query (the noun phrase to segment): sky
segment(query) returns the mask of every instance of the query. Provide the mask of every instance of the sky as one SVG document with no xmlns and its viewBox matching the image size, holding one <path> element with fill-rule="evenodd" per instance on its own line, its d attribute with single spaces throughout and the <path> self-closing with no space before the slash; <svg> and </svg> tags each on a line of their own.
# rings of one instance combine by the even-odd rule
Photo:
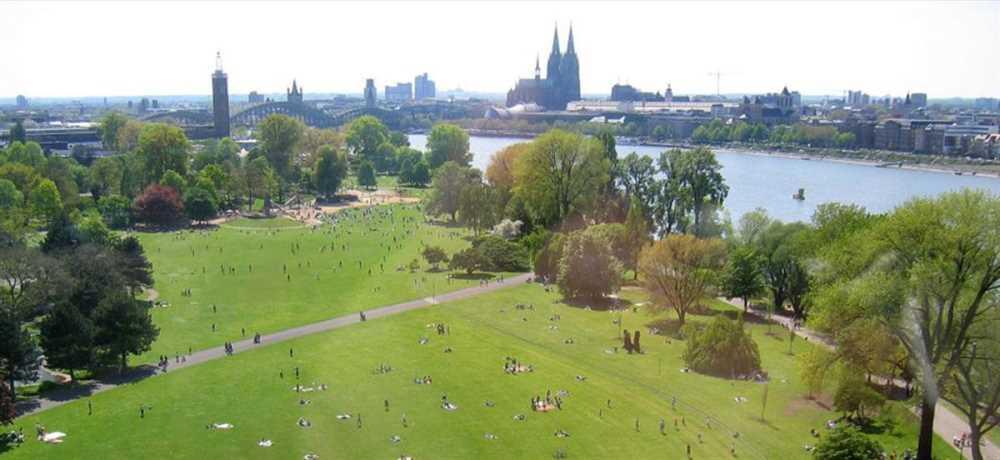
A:
<svg viewBox="0 0 1000 460">
<path fill-rule="evenodd" d="M 5 56 L 0 71 L 0 97 L 66 97 L 210 94 L 216 51 L 221 51 L 231 94 L 283 92 L 294 78 L 310 93 L 361 93 L 366 78 L 374 78 L 379 89 L 427 71 L 439 88 L 501 93 L 511 88 L 518 77 L 532 77 L 536 55 L 541 57 L 543 70 L 552 42 L 553 28 L 558 25 L 563 51 L 569 26 L 573 26 L 584 94 L 607 94 L 614 83 L 628 83 L 647 91 L 663 91 L 669 83 L 676 94 L 715 94 L 716 72 L 720 72 L 721 93 L 758 93 L 778 91 L 785 85 L 806 95 L 841 95 L 850 88 L 878 96 L 925 92 L 931 97 L 1000 97 L 1000 2 L 698 2 L 633 2 L 591 1 L 541 2 L 235 2 L 1 2 L 0 7 L 0 48 Z"/>
</svg>

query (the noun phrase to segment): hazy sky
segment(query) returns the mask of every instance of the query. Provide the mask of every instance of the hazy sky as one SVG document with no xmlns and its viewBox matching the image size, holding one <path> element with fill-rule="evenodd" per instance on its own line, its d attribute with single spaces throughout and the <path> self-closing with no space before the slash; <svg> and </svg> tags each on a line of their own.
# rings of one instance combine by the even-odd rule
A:
<svg viewBox="0 0 1000 460">
<path fill-rule="evenodd" d="M 440 90 L 460 87 L 466 90 L 504 92 L 520 77 L 531 77 L 537 54 L 545 67 L 554 25 L 558 22 L 563 50 L 569 25 L 573 24 L 584 93 L 608 93 L 615 82 L 630 83 L 644 90 L 661 91 L 671 82 L 676 94 L 715 93 L 715 78 L 708 74 L 720 69 L 722 93 L 779 91 L 783 85 L 806 94 L 841 94 L 847 89 L 860 89 L 875 95 L 925 91 L 931 96 L 1000 96 L 1000 2 L 797 2 L 678 3 L 574 2 L 406 2 L 327 3 L 253 2 L 74 2 L 70 3 L 0 2 L 0 98 L 23 94 L 29 97 L 208 94 L 216 50 L 221 50 L 232 93 L 284 91 L 294 77 L 309 92 L 361 92 L 366 77 L 374 77 L 380 92 L 386 83 L 412 80 L 417 73 L 429 72 Z"/>
</svg>

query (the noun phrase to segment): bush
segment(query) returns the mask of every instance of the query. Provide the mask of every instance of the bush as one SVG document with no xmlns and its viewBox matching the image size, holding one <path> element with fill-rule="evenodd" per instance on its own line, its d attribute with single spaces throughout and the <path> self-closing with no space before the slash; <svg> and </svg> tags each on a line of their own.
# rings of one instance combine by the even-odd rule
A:
<svg viewBox="0 0 1000 460">
<path fill-rule="evenodd" d="M 812 454 L 816 460 L 867 460 L 879 458 L 883 449 L 879 443 L 869 438 L 855 428 L 848 425 L 840 425 L 821 440 Z"/>
<path fill-rule="evenodd" d="M 559 263 L 562 257 L 563 247 L 565 243 L 565 236 L 559 232 L 551 235 L 538 252 L 535 257 L 534 264 L 534 271 L 536 275 L 552 281 L 558 280 L 559 268 Z"/>
<path fill-rule="evenodd" d="M 433 266 L 433 270 L 437 270 L 439 264 L 449 261 L 447 255 L 441 247 L 437 246 L 425 246 L 422 252 L 422 255 L 427 262 Z"/>
<path fill-rule="evenodd" d="M 619 289 L 621 283 L 622 265 L 613 255 L 610 246 L 607 242 L 588 232 L 574 232 L 567 237 L 562 250 L 562 255 L 559 261 L 559 275 L 557 281 L 560 291 L 566 298 L 599 298 L 615 292 Z"/>
<path fill-rule="evenodd" d="M 474 247 L 469 247 L 453 255 L 449 263 L 449 269 L 454 270 L 464 270 L 467 274 L 471 274 L 478 270 L 482 270 L 486 264 L 486 260 L 481 251 Z"/>
<path fill-rule="evenodd" d="M 184 206 L 187 216 L 194 221 L 206 221 L 214 217 L 217 213 L 217 205 L 216 200 L 210 191 L 199 187 L 190 187 L 184 196 Z"/>
<path fill-rule="evenodd" d="M 516 243 L 509 241 L 497 236 L 487 236 L 478 239 L 473 242 L 473 246 L 481 253 L 484 259 L 484 264 L 483 269 L 487 271 L 495 271 L 518 272 L 527 271 L 529 267 L 527 253 L 525 249 Z"/>
<path fill-rule="evenodd" d="M 736 321 L 717 315 L 707 327 L 687 326 L 684 333 L 688 338 L 685 352 L 683 357 L 688 367 L 702 373 L 726 377 L 734 377 L 738 375 L 749 375 L 760 369 L 760 359 L 757 345 L 743 329 L 742 321 Z"/>
<path fill-rule="evenodd" d="M 881 393 L 870 387 L 862 376 L 864 371 L 851 369 L 844 372 L 834 395 L 834 405 L 835 409 L 861 421 L 866 421 L 870 413 L 866 415 L 865 410 L 879 410 L 885 403 L 885 398 Z"/>
<path fill-rule="evenodd" d="M 135 214 L 138 220 L 155 225 L 169 225 L 179 220 L 183 214 L 184 208 L 178 193 L 174 188 L 157 184 L 153 184 L 147 187 L 141 196 L 137 198 L 133 206 Z"/>
</svg>

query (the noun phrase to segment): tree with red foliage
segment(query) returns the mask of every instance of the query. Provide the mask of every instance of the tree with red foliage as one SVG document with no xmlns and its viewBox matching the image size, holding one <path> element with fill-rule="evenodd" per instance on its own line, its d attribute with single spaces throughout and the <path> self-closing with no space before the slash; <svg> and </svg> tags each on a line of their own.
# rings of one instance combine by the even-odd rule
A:
<svg viewBox="0 0 1000 460">
<path fill-rule="evenodd" d="M 133 211 L 137 220 L 156 225 L 168 225 L 175 222 L 181 218 L 184 210 L 183 203 L 177 191 L 172 187 L 156 184 L 152 184 L 145 189 L 142 195 L 137 198 L 133 206 Z"/>
</svg>

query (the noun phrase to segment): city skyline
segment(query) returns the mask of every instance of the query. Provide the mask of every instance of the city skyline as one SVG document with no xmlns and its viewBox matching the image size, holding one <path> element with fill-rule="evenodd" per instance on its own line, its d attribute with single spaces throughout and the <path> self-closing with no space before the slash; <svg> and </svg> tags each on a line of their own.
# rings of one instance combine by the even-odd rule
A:
<svg viewBox="0 0 1000 460">
<path fill-rule="evenodd" d="M 127 4 L 0 3 L 0 27 L 11 32 L 0 40 L 14 65 L 0 76 L 0 99 L 23 94 L 33 98 L 210 94 L 207 83 L 217 50 L 222 54 L 232 94 L 281 93 L 293 78 L 317 93 L 361 93 L 366 78 L 373 78 L 379 88 L 429 72 L 442 92 L 452 89 L 501 94 L 533 70 L 536 55 L 546 56 L 554 24 L 567 33 L 571 23 L 577 32 L 582 94 L 608 94 L 613 83 L 628 83 L 645 91 L 663 91 L 669 83 L 678 94 L 715 94 L 717 80 L 710 73 L 721 71 L 721 93 L 760 93 L 777 91 L 785 85 L 807 95 L 838 95 L 855 88 L 876 96 L 923 92 L 933 97 L 1000 97 L 994 78 L 1000 71 L 1000 64 L 993 58 L 1000 47 L 1000 7 L 997 3 L 926 3 L 902 6 L 897 3 L 866 3 L 847 10 L 830 3 L 791 4 L 787 3 L 641 3 L 647 14 L 635 15 L 637 4 L 532 3 L 529 16 L 521 11 L 526 4 L 471 3 L 372 4 L 342 3 L 252 3 L 236 8 L 234 3 Z M 106 9 L 108 13 L 101 23 L 79 23 L 82 10 Z M 471 18 L 461 22 L 449 21 L 449 16 Z M 149 22 L 151 10 L 156 12 L 156 24 Z"/>
</svg>

